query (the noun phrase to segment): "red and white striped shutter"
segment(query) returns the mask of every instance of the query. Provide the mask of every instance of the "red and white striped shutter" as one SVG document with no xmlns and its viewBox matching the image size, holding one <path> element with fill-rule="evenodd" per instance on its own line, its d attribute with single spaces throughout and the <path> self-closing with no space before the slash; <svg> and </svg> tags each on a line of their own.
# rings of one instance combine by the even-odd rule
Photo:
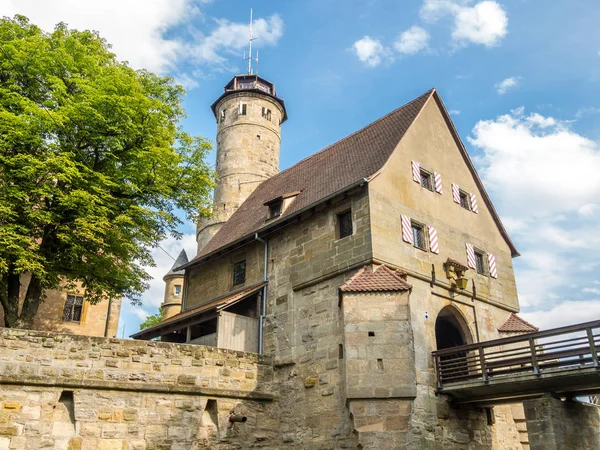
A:
<svg viewBox="0 0 600 450">
<path fill-rule="evenodd" d="M 452 194 L 454 202 L 455 202 L 460 204 L 460 189 L 458 185 L 453 183 L 452 186 Z"/>
<path fill-rule="evenodd" d="M 478 208 L 477 199 L 475 194 L 471 193 L 470 195 L 471 205 L 471 209 L 474 213 L 478 213 Z"/>
<path fill-rule="evenodd" d="M 488 253 L 488 263 L 490 276 L 494 278 L 497 278 L 497 270 L 495 257 L 492 253 Z"/>
<path fill-rule="evenodd" d="M 434 172 L 434 181 L 435 191 L 440 194 L 443 194 L 443 192 L 441 174 Z"/>
<path fill-rule="evenodd" d="M 467 259 L 468 267 L 472 268 L 476 268 L 475 252 L 474 248 L 471 244 L 467 243 L 466 242 L 466 247 Z"/>
<path fill-rule="evenodd" d="M 411 221 L 410 217 L 403 215 L 401 216 L 402 224 L 402 235 L 403 241 L 413 244 L 414 243 L 413 239 L 413 235 Z"/>
<path fill-rule="evenodd" d="M 428 226 L 430 249 L 431 252 L 434 253 L 439 254 L 439 246 L 437 234 L 437 230 L 432 226 Z"/>
<path fill-rule="evenodd" d="M 421 183 L 420 174 L 420 165 L 419 163 L 415 161 L 411 161 L 412 170 L 413 180 L 418 183 L 420 184 Z"/>
</svg>

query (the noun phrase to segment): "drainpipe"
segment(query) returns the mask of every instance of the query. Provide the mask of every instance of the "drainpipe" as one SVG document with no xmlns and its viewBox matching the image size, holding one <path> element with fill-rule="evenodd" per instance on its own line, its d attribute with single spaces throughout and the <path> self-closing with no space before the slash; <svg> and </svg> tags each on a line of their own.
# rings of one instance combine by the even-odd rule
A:
<svg viewBox="0 0 600 450">
<path fill-rule="evenodd" d="M 110 294 L 108 304 L 106 321 L 105 325 L 105 329 L 104 336 L 106 337 L 110 337 L 108 336 L 109 330 L 109 325 L 111 313 L 113 298 L 112 294 L 111 296 Z"/>
<path fill-rule="evenodd" d="M 259 319 L 259 346 L 258 353 L 261 354 L 263 353 L 263 326 L 265 317 L 266 305 L 267 285 L 263 286 L 262 298 L 262 302 L 260 314 Z M 264 244 L 264 268 L 263 281 L 268 281 L 267 271 L 268 263 L 268 242 L 259 237 L 257 232 L 254 239 Z"/>
</svg>

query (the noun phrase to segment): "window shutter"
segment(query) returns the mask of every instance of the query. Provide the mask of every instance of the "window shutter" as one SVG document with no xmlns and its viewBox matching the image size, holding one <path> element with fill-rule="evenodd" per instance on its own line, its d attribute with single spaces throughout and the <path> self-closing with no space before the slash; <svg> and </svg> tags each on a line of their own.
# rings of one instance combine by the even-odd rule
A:
<svg viewBox="0 0 600 450">
<path fill-rule="evenodd" d="M 497 269 L 496 264 L 495 257 L 493 254 L 489 253 L 487 254 L 488 258 L 488 263 L 490 276 L 494 278 L 497 278 Z"/>
<path fill-rule="evenodd" d="M 428 225 L 429 243 L 430 250 L 432 253 L 439 254 L 439 246 L 437 234 L 437 230 L 432 226 Z"/>
<path fill-rule="evenodd" d="M 443 194 L 443 192 L 441 174 L 434 172 L 434 179 L 435 191 L 440 194 Z"/>
<path fill-rule="evenodd" d="M 460 204 L 460 189 L 458 185 L 453 183 L 452 186 L 452 194 L 454 202 L 455 202 Z"/>
<path fill-rule="evenodd" d="M 238 110 L 239 114 L 242 114 L 242 103 L 240 100 L 239 104 L 239 108 Z"/>
<path fill-rule="evenodd" d="M 471 244 L 467 243 L 466 244 L 466 248 L 468 267 L 471 268 L 476 268 L 475 253 L 474 248 Z"/>
<path fill-rule="evenodd" d="M 411 219 L 407 216 L 403 215 L 401 216 L 402 222 L 402 237 L 405 242 L 412 244 L 414 243 L 412 230 Z"/>
<path fill-rule="evenodd" d="M 420 165 L 418 162 L 412 161 L 411 162 L 413 178 L 414 181 L 420 184 L 421 183 L 420 174 Z"/>
<path fill-rule="evenodd" d="M 472 193 L 470 195 L 471 205 L 471 209 L 474 213 L 478 213 L 478 208 L 476 195 Z"/>
</svg>

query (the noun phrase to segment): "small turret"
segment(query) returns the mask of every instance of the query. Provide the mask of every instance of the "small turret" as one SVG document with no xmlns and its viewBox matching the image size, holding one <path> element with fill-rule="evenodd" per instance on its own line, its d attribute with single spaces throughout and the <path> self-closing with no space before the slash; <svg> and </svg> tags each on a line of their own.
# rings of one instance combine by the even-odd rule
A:
<svg viewBox="0 0 600 450">
<path fill-rule="evenodd" d="M 168 273 L 162 278 L 165 282 L 165 291 L 164 300 L 161 306 L 161 309 L 163 320 L 167 319 L 181 312 L 182 304 L 184 281 L 184 270 L 176 270 L 182 265 L 188 262 L 188 258 L 185 250 L 182 250 Z"/>
</svg>

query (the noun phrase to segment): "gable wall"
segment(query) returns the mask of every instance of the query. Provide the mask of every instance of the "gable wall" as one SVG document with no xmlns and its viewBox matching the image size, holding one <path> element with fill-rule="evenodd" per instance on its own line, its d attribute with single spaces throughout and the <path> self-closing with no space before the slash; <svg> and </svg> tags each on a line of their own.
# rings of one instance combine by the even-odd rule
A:
<svg viewBox="0 0 600 450">
<path fill-rule="evenodd" d="M 465 243 L 469 243 L 482 250 L 495 255 L 498 272 L 497 279 L 475 273 L 471 268 L 466 275 L 475 280 L 478 297 L 513 310 L 519 309 L 510 250 L 487 208 L 471 174 L 444 120 L 435 100 L 431 98 L 406 134 L 383 170 L 369 185 L 373 236 L 373 252 L 375 258 L 427 277 L 431 277 L 431 265 L 435 264 L 438 281 L 446 281 L 443 264 L 449 257 L 467 265 Z M 406 215 L 422 223 L 432 225 L 437 229 L 440 249 L 439 255 L 417 249 L 402 241 L 401 215 Z M 429 191 L 412 180 L 411 160 L 419 162 L 423 168 L 442 174 L 443 195 Z M 457 183 L 464 191 L 476 194 L 479 208 L 478 214 L 466 210 L 453 201 L 451 183 Z"/>
</svg>

